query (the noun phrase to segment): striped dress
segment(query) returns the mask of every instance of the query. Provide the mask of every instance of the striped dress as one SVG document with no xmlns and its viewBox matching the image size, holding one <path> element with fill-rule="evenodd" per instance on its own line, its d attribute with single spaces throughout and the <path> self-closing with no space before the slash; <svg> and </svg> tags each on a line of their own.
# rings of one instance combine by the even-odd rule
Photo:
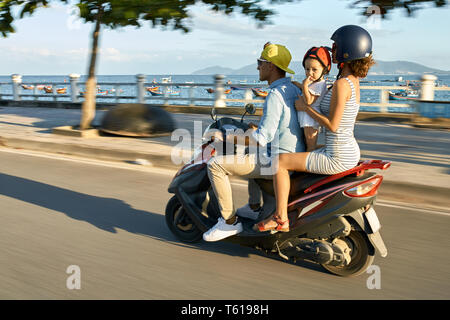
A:
<svg viewBox="0 0 450 320">
<path fill-rule="evenodd" d="M 352 168 L 356 166 L 360 158 L 360 149 L 354 137 L 354 126 L 359 109 L 359 105 L 356 101 L 356 95 L 353 83 L 350 79 L 346 78 L 351 88 L 351 98 L 346 102 L 343 114 L 338 128 L 335 133 L 325 128 L 325 146 L 319 149 L 313 151 L 307 156 L 306 168 L 308 172 L 320 174 L 336 174 Z M 320 105 L 320 112 L 324 115 L 328 117 L 330 112 L 330 106 L 332 91 L 330 89 L 323 99 Z"/>
</svg>

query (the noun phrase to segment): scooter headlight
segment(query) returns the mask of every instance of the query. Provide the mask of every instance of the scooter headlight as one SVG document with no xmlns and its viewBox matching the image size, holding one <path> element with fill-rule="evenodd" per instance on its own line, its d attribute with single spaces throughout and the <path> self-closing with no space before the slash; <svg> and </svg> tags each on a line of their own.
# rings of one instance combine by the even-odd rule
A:
<svg viewBox="0 0 450 320">
<path fill-rule="evenodd" d="M 202 140 L 204 142 L 208 140 L 209 140 L 208 133 L 207 135 L 208 131 L 212 130 L 211 129 L 211 125 L 213 124 L 211 124 L 207 126 L 203 133 Z"/>
</svg>

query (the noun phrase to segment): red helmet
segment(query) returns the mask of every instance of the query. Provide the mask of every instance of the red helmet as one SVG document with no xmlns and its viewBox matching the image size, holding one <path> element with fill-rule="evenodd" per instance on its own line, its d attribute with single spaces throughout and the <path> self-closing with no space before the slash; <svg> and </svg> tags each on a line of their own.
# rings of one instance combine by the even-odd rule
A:
<svg viewBox="0 0 450 320">
<path fill-rule="evenodd" d="M 320 46 L 322 47 L 313 47 L 308 50 L 305 55 L 302 64 L 304 68 L 306 59 L 311 58 L 318 60 L 323 66 L 325 68 L 324 73 L 325 74 L 329 73 L 331 69 L 331 57 L 329 51 L 331 50 L 327 47 Z"/>
</svg>

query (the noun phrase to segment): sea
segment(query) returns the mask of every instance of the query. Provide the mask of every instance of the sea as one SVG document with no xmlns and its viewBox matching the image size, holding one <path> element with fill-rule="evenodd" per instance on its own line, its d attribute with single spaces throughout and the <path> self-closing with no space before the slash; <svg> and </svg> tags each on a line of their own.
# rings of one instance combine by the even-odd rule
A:
<svg viewBox="0 0 450 320">
<path fill-rule="evenodd" d="M 194 97 L 199 98 L 214 98 L 214 93 L 208 93 L 206 89 L 210 88 L 214 88 L 214 77 L 211 75 L 174 75 L 167 74 L 163 75 L 146 75 L 146 82 L 145 86 L 152 86 L 152 81 L 161 82 L 163 78 L 171 77 L 172 83 L 181 85 L 171 87 L 172 90 L 179 92 L 178 98 L 189 98 L 190 93 L 190 89 L 182 84 L 207 84 L 210 86 L 198 86 L 191 89 Z M 105 92 L 115 88 L 115 83 L 121 83 L 120 89 L 120 95 L 125 96 L 137 96 L 136 75 L 97 75 L 97 81 L 101 91 Z M 361 86 L 394 86 L 405 85 L 406 81 L 416 81 L 420 80 L 421 75 L 371 75 L 361 80 Z M 24 75 L 22 78 L 22 84 L 36 84 L 47 85 L 58 83 L 57 88 L 68 87 L 67 94 L 70 94 L 69 76 L 59 75 Z M 267 84 L 259 81 L 258 75 L 230 75 L 225 77 L 224 82 L 231 82 L 233 86 L 239 87 L 240 83 L 263 89 L 267 88 Z M 0 99 L 11 99 L 12 95 L 11 76 L 0 76 Z M 361 103 L 380 103 L 380 91 L 365 89 L 361 91 Z M 245 90 L 233 90 L 225 96 L 228 99 L 244 99 Z M 435 100 L 442 101 L 450 101 L 450 91 L 435 91 Z M 116 93 L 111 92 L 97 97 L 98 102 L 115 102 L 115 97 Z M 438 86 L 450 86 L 450 75 L 437 75 L 438 79 L 437 82 Z M 388 112 L 414 112 L 414 108 L 401 108 L 389 107 Z M 33 90 L 22 90 L 22 94 L 27 95 L 31 97 L 24 96 L 22 100 L 33 99 Z M 174 101 L 169 98 L 168 102 L 176 104 L 189 104 L 189 100 L 178 100 Z M 377 107 L 365 107 L 361 106 L 361 111 L 377 111 Z M 242 106 L 243 102 L 227 102 L 227 106 Z M 211 105 L 211 101 L 197 101 L 195 105 Z M 292 79 L 301 82 L 305 76 L 296 74 Z M 39 100 L 54 100 L 50 93 L 48 97 L 40 97 Z M 162 103 L 165 101 L 152 99 L 147 103 Z M 120 102 L 137 102 L 137 99 L 124 99 Z M 79 81 L 82 83 L 86 81 L 86 76 L 81 76 Z M 70 101 L 70 98 L 58 97 L 58 100 L 64 101 L 65 100 Z M 394 105 L 397 103 L 406 103 L 403 101 L 388 101 Z M 84 87 L 81 83 L 80 90 L 84 91 Z M 108 85 L 102 85 L 102 83 L 111 83 Z M 146 96 L 151 97 L 148 91 Z"/>
</svg>

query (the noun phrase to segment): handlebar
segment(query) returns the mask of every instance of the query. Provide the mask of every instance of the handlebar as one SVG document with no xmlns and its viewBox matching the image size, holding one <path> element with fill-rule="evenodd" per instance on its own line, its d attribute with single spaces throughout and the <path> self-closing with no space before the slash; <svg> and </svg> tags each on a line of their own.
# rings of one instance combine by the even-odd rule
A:
<svg viewBox="0 0 450 320">
<path fill-rule="evenodd" d="M 210 129 L 218 129 L 225 133 L 226 129 L 223 128 L 228 125 L 234 126 L 238 129 L 242 129 L 244 132 L 249 129 L 249 125 L 247 123 L 239 121 L 235 119 L 227 117 L 223 117 L 215 121 L 215 123 L 211 125 Z"/>
</svg>

